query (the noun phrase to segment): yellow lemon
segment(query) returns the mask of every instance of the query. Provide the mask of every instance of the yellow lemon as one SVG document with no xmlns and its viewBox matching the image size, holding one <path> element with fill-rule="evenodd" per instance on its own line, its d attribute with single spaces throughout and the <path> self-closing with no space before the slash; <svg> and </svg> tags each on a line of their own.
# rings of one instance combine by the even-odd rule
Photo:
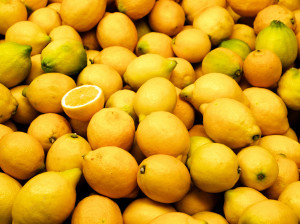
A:
<svg viewBox="0 0 300 224">
<path fill-rule="evenodd" d="M 24 21 L 28 19 L 27 18 L 28 14 L 25 6 L 21 1 L 17 0 L 11 0 L 9 1 L 4 1 L 0 3 L 0 20 L 2 21 L 0 25 L 0 34 L 5 35 L 6 32 L 9 27 L 15 23 L 20 21 Z"/>
<path fill-rule="evenodd" d="M 94 60 L 96 56 L 101 52 L 97 50 L 86 50 L 87 58 L 87 65 L 94 64 Z"/>
<path fill-rule="evenodd" d="M 164 77 L 168 79 L 170 78 L 172 72 L 177 64 L 176 60 L 171 60 L 164 57 L 160 55 L 148 53 L 140 56 L 134 59 L 129 63 L 125 72 L 123 76 L 124 81 L 128 84 L 136 91 L 143 83 L 152 78 L 157 77 Z"/>
<path fill-rule="evenodd" d="M 246 89 L 243 91 L 249 101 L 249 105 L 250 109 L 254 115 L 258 125 L 261 129 L 262 135 L 283 134 L 288 130 L 289 126 L 289 122 L 287 116 L 287 109 L 285 104 L 283 100 L 276 94 L 272 91 L 268 89 L 255 87 L 251 87 Z"/>
<path fill-rule="evenodd" d="M 280 154 L 284 155 L 288 158 L 291 159 L 296 162 L 298 169 L 300 166 L 300 146 L 299 142 L 292 139 L 286 136 L 282 135 L 267 135 L 269 136 L 264 136 L 259 140 L 257 144 L 262 147 L 269 150 L 271 152 L 276 155 L 276 154 Z"/>
<path fill-rule="evenodd" d="M 282 192 L 290 183 L 294 182 L 299 181 L 299 173 L 297 165 L 293 160 L 289 159 L 282 155 L 276 155 L 275 157 L 278 164 L 279 170 L 278 176 L 276 180 L 273 184 L 273 185 L 268 188 L 264 191 L 264 193 L 268 198 L 273 199 L 278 199 L 279 196 Z"/>
<path fill-rule="evenodd" d="M 118 71 L 121 76 L 124 74 L 130 62 L 137 57 L 134 53 L 127 48 L 120 46 L 112 46 L 101 50 L 99 54 L 94 58 L 94 63 L 97 64 L 104 64 L 112 66 L 116 71 Z"/>
<path fill-rule="evenodd" d="M 121 148 L 114 146 L 107 146 L 105 147 L 101 147 L 87 153 L 83 158 L 82 168 L 84 177 L 87 182 L 91 188 L 100 194 L 112 198 L 120 198 L 125 197 L 135 190 L 137 186 L 137 179 L 138 165 L 136 161 L 132 155 L 128 152 Z M 122 160 L 118 159 L 122 157 Z"/>
<path fill-rule="evenodd" d="M 196 79 L 196 74 L 194 69 L 191 63 L 185 59 L 178 57 L 172 57 L 168 59 L 174 60 L 178 63 L 177 64 L 175 68 L 172 72 L 170 78 L 170 80 L 177 88 L 182 89 L 188 85 L 194 83 Z"/>
<path fill-rule="evenodd" d="M 200 221 L 184 213 L 180 212 L 171 212 L 162 215 L 152 220 L 149 224 L 205 224 L 208 223 L 203 220 Z"/>
<path fill-rule="evenodd" d="M 77 86 L 84 85 L 96 85 L 101 88 L 104 94 L 104 97 L 105 101 L 115 92 L 122 89 L 123 87 L 123 81 L 120 75 L 112 66 L 104 64 L 91 64 L 87 66 L 78 74 L 76 82 Z"/>
<path fill-rule="evenodd" d="M 239 186 L 225 191 L 224 196 L 224 201 L 223 210 L 226 220 L 231 224 L 238 224 L 239 219 L 245 209 L 251 205 L 260 201 L 267 200 L 267 197 L 265 196 L 259 191 L 252 188 L 243 186 Z"/>
<path fill-rule="evenodd" d="M 137 143 L 144 155 L 148 157 L 155 154 L 165 154 L 177 157 L 181 156 L 185 157 L 187 155 L 190 145 L 190 140 L 189 136 L 188 131 L 183 122 L 175 115 L 169 112 L 163 111 L 156 111 L 146 116 L 138 125 L 136 133 L 136 137 Z"/>
<path fill-rule="evenodd" d="M 79 201 L 74 210 L 72 214 L 71 221 L 72 224 L 83 224 L 87 222 L 94 223 L 101 220 L 107 224 L 121 224 L 123 223 L 121 210 L 116 202 L 109 198 L 98 194 L 94 194 L 86 197 Z"/>
<path fill-rule="evenodd" d="M 11 94 L 14 96 L 18 103 L 18 107 L 15 114 L 10 118 L 15 122 L 19 124 L 28 125 L 37 117 L 40 113 L 34 109 L 26 97 L 25 98 L 22 94 L 23 89 L 27 87 L 29 85 L 19 85 L 17 86 L 12 88 L 11 90 Z"/>
<path fill-rule="evenodd" d="M 210 138 L 216 142 L 222 143 L 233 149 L 244 147 L 257 141 L 261 136 L 261 131 L 257 123 L 253 114 L 249 108 L 244 104 L 236 100 L 228 98 L 218 98 L 210 103 L 201 105 L 200 110 L 203 116 L 203 123 L 205 131 Z"/>
<path fill-rule="evenodd" d="M 252 51 L 255 49 L 255 43 L 256 35 L 254 31 L 253 27 L 250 26 L 246 24 L 242 24 L 236 23 L 233 25 L 233 29 L 231 35 L 228 37 L 231 39 L 239 39 L 243 41 L 248 44 L 248 45 Z"/>
<path fill-rule="evenodd" d="M 29 17 L 28 16 L 28 21 L 34 22 L 35 23 L 45 30 L 48 35 L 50 33 L 52 29 L 61 25 L 61 19 L 59 14 L 55 10 L 48 7 L 44 7 L 39 9 L 38 9 L 31 13 Z"/>
<path fill-rule="evenodd" d="M 115 107 L 125 111 L 126 112 L 133 118 L 135 122 L 138 122 L 138 118 L 135 112 L 133 107 L 134 99 L 136 94 L 134 91 L 126 89 L 121 89 L 112 94 L 107 100 L 105 104 L 105 107 L 108 108 Z"/>
<path fill-rule="evenodd" d="M 59 137 L 53 144 L 48 151 L 46 159 L 46 171 L 62 171 L 74 168 L 78 168 L 82 169 L 83 156 L 92 150 L 87 140 L 75 133 L 68 133 Z"/>
<path fill-rule="evenodd" d="M 80 121 L 75 119 L 71 119 L 70 117 L 69 122 L 71 127 L 73 131 L 74 132 L 83 137 L 86 139 L 87 137 L 87 127 L 89 123 L 89 121 Z"/>
<path fill-rule="evenodd" d="M 96 26 L 103 16 L 105 12 L 106 6 L 106 1 L 104 0 L 90 0 L 82 2 L 83 1 L 73 1 L 67 0 L 62 2 L 60 12 L 63 24 L 72 26 L 74 28 L 79 32 L 82 32 L 87 31 L 91 29 L 95 26 Z"/>
<path fill-rule="evenodd" d="M 44 160 L 45 156 L 44 151 L 41 144 L 32 136 L 24 132 L 16 131 L 3 136 L 1 140 L 0 151 L 1 158 L 0 159 L 0 166 L 3 171 L 9 175 L 17 179 L 22 180 L 27 180 L 31 178 L 39 172 L 44 168 Z"/>
<path fill-rule="evenodd" d="M 263 200 L 259 202 L 253 204 L 247 208 L 245 210 L 241 216 L 239 220 L 238 224 L 260 224 L 275 223 L 277 222 L 283 224 L 296 224 L 298 223 L 298 219 L 296 214 L 291 207 L 288 206 L 282 202 L 277 200 L 267 199 L 269 200 Z"/>
<path fill-rule="evenodd" d="M 15 23 L 7 29 L 5 36 L 5 41 L 9 41 L 19 43 L 19 44 L 30 45 L 32 48 L 31 55 L 40 54 L 43 49 L 51 40 L 51 39 L 43 29 L 38 25 L 30 21 L 21 21 Z"/>
<path fill-rule="evenodd" d="M 146 16 L 152 9 L 155 3 L 155 0 L 138 0 L 140 1 L 132 0 L 116 0 L 115 2 L 118 10 L 121 12 L 126 14 L 130 19 L 135 20 L 140 19 Z"/>
<path fill-rule="evenodd" d="M 46 7 L 46 6 L 48 2 L 48 0 L 22 0 L 22 1 L 25 5 L 27 9 L 28 12 L 31 13 L 36 10 L 40 8 Z"/>
<path fill-rule="evenodd" d="M 151 113 L 155 111 L 166 111 L 171 112 L 175 109 L 177 99 L 177 95 L 175 87 L 168 79 L 161 77 L 155 77 L 148 80 L 138 89 L 134 98 L 133 104 L 133 108 L 138 117 L 140 121 L 146 116 Z"/>
<path fill-rule="evenodd" d="M 158 54 L 164 57 L 170 57 L 174 56 L 173 50 L 172 47 L 172 41 L 171 37 L 166 34 L 158 32 L 151 32 L 144 34 L 138 41 L 136 47 L 136 52 L 137 56 L 144 54 L 150 53 L 154 54 Z"/>
<path fill-rule="evenodd" d="M 104 107 L 104 95 L 102 89 L 95 85 L 81 85 L 70 90 L 63 96 L 61 101 L 62 107 L 67 116 L 73 119 L 84 121 L 90 120 L 93 115 L 97 112 Z"/>
<path fill-rule="evenodd" d="M 107 12 L 97 25 L 96 35 L 99 43 L 102 48 L 113 46 L 122 46 L 127 48 L 133 52 L 135 48 L 137 43 L 137 31 L 135 26 L 133 22 L 127 15 L 120 12 Z"/>
<path fill-rule="evenodd" d="M 0 211 L 0 222 L 4 224 L 11 224 L 12 222 L 12 216 L 11 212 L 12 208 L 15 198 L 22 186 L 17 180 L 7 174 L 0 172 L 0 181 L 1 183 L 0 188 L 3 196 L 1 198 L 1 206 L 2 204 Z"/>
<path fill-rule="evenodd" d="M 82 42 L 82 40 L 80 34 L 72 27 L 68 25 L 61 25 L 54 28 L 50 31 L 49 35 L 51 39 L 51 41 L 53 41 L 61 39 L 72 39 L 76 40 L 80 42 Z"/>
<path fill-rule="evenodd" d="M 264 190 L 274 184 L 278 176 L 279 170 L 278 164 L 275 158 L 272 153 L 262 147 L 258 146 L 249 146 L 242 149 L 237 154 L 239 165 L 241 169 L 241 173 L 240 180 L 243 185 L 253 188 L 259 191 Z"/>
<path fill-rule="evenodd" d="M 189 28 L 191 29 L 187 29 L 183 30 L 176 35 L 173 39 L 172 44 L 172 48 L 174 52 L 177 57 L 185 59 L 191 63 L 196 63 L 201 62 L 206 55 L 211 49 L 211 42 L 208 35 L 203 31 L 199 29 L 193 28 Z"/>
<path fill-rule="evenodd" d="M 50 224 L 57 223 L 61 223 L 65 221 L 71 213 L 75 206 L 76 198 L 76 186 L 81 176 L 81 171 L 78 167 L 61 172 L 50 171 L 39 174 L 30 179 L 22 188 L 15 199 L 12 210 L 13 223 L 30 223 L 34 224 L 41 223 Z M 34 216 L 30 211 L 35 210 Z"/>
<path fill-rule="evenodd" d="M 180 93 L 180 97 L 185 100 L 192 104 L 197 111 L 201 105 L 205 103 L 209 103 L 216 99 L 221 98 L 229 98 L 234 99 L 247 105 L 249 101 L 238 84 L 235 80 L 225 74 L 221 73 L 209 73 L 197 78 L 195 82 L 182 89 Z"/>
<path fill-rule="evenodd" d="M 0 139 L 7 134 L 14 132 L 14 130 L 6 125 L 4 124 L 0 124 Z"/>
<path fill-rule="evenodd" d="M 219 198 L 218 198 L 217 194 L 209 193 L 201 190 L 197 187 L 193 185 L 188 193 L 179 201 L 174 203 L 174 205 L 177 211 L 185 213 L 189 215 L 193 215 L 199 212 L 204 211 L 209 211 L 213 210 L 216 206 L 218 202 Z"/>
<path fill-rule="evenodd" d="M 60 73 L 45 73 L 38 76 L 23 90 L 23 94 L 28 100 L 34 109 L 42 113 L 60 113 L 64 111 L 61 104 L 61 100 L 65 94 L 70 90 L 76 87 L 75 81 L 70 77 L 64 74 Z"/>
<path fill-rule="evenodd" d="M 137 182 L 139 187 L 143 193 L 151 199 L 158 202 L 165 203 L 173 203 L 178 201 L 182 199 L 187 192 L 189 191 L 191 182 L 189 172 L 185 165 L 179 160 L 172 156 L 168 155 L 160 154 L 150 156 L 145 159 L 140 163 L 137 175 Z M 172 178 L 168 177 L 172 176 Z"/>
<path fill-rule="evenodd" d="M 169 36 L 173 36 L 180 32 L 182 30 L 185 23 L 185 14 L 184 10 L 180 4 L 175 1 L 170 1 L 158 0 L 160 1 L 156 1 L 154 6 L 150 12 L 148 16 L 148 21 L 151 28 L 154 31 L 166 34 Z"/>
<path fill-rule="evenodd" d="M 19 84 L 26 79 L 30 72 L 31 68 L 31 59 L 30 55 L 32 51 L 32 47 L 28 45 L 20 44 L 13 42 L 7 41 L 0 44 L 0 82 L 4 85 L 9 88 L 13 87 Z"/>
<path fill-rule="evenodd" d="M 70 124 L 67 119 L 63 116 L 59 114 L 53 113 L 44 113 L 35 118 L 30 124 L 27 130 L 27 133 L 35 138 L 41 143 L 44 150 L 46 152 L 49 150 L 52 145 L 56 140 L 56 139 L 65 134 L 70 133 L 72 132 Z"/>
<path fill-rule="evenodd" d="M 287 106 L 289 108 L 293 110 L 300 110 L 300 102 L 299 104 L 300 95 L 296 87 L 300 79 L 300 73 L 299 69 L 293 67 L 284 72 L 279 80 L 277 89 L 277 93 L 283 100 Z"/>
<path fill-rule="evenodd" d="M 218 193 L 229 189 L 233 187 L 237 182 L 240 176 L 240 172 L 237 155 L 230 148 L 223 144 L 217 143 L 207 143 L 197 148 L 191 157 L 190 167 L 190 171 L 191 177 L 195 186 L 202 190 L 206 192 L 214 193 Z"/>
<path fill-rule="evenodd" d="M 16 99 L 12 94 L 10 90 L 2 84 L 0 82 L 0 92 L 1 96 L 0 105 L 1 110 L 0 117 L 0 123 L 3 123 L 11 118 L 11 116 L 15 114 L 18 106 L 18 103 Z"/>
<path fill-rule="evenodd" d="M 296 181 L 287 185 L 280 194 L 278 199 L 281 203 L 282 202 L 288 206 L 293 209 L 293 211 L 297 214 L 298 218 L 299 221 L 300 219 L 300 193 L 299 191 L 300 181 Z"/>
<path fill-rule="evenodd" d="M 89 123 L 87 129 L 87 138 L 92 148 L 92 149 L 96 149 L 100 147 L 109 146 L 116 146 L 121 148 L 127 151 L 129 151 L 133 143 L 135 132 L 135 126 L 134 121 L 130 115 L 124 111 L 118 108 L 104 108 L 94 114 Z"/>
<path fill-rule="evenodd" d="M 194 18 L 193 23 L 192 23 L 194 28 L 196 28 L 200 29 L 206 33 L 210 38 L 212 45 L 216 46 L 217 45 L 223 40 L 227 38 L 231 35 L 232 29 L 233 29 L 234 21 L 230 14 L 229 13 L 224 7 L 218 6 L 212 6 L 207 8 L 200 13 Z"/>
<path fill-rule="evenodd" d="M 152 31 L 148 22 L 148 21 L 147 17 L 145 17 L 134 21 L 134 23 L 136 27 L 138 36 L 138 40 L 145 34 L 150 32 Z"/>
<path fill-rule="evenodd" d="M 172 205 L 158 202 L 151 199 L 147 197 L 142 197 L 134 200 L 128 204 L 124 210 L 123 215 L 123 220 L 125 224 L 135 224 L 148 223 L 155 218 L 163 214 L 170 212 L 174 212 L 176 211 L 174 207 Z"/>
<path fill-rule="evenodd" d="M 217 213 L 209 211 L 201 211 L 203 212 L 199 212 L 191 216 L 194 218 L 198 220 L 203 220 L 207 222 L 208 223 L 213 223 L 224 224 L 228 224 L 227 220 L 221 215 Z"/>
<path fill-rule="evenodd" d="M 33 79 L 40 75 L 44 73 L 44 72 L 41 67 L 41 54 L 37 54 L 32 56 L 31 57 L 31 68 L 29 73 L 25 79 L 25 84 L 29 85 Z"/>
<path fill-rule="evenodd" d="M 85 48 L 85 49 L 90 50 L 100 50 L 100 46 L 97 39 L 96 32 L 96 27 L 93 28 L 85 32 L 80 32 L 80 35 Z"/>
</svg>

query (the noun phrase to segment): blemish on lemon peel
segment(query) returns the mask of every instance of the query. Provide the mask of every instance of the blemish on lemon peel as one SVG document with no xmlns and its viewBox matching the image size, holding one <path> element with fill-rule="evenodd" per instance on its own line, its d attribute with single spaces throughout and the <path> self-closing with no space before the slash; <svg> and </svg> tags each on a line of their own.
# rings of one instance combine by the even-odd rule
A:
<svg viewBox="0 0 300 224">
<path fill-rule="evenodd" d="M 145 174 L 146 168 L 146 166 L 144 164 L 142 167 L 141 165 L 140 172 L 141 174 Z"/>
<path fill-rule="evenodd" d="M 52 143 L 54 143 L 56 140 L 56 138 L 52 136 L 52 137 L 49 138 L 49 142 Z"/>
<path fill-rule="evenodd" d="M 261 181 L 265 179 L 265 174 L 261 173 L 257 174 L 257 178 L 260 182 Z"/>
</svg>

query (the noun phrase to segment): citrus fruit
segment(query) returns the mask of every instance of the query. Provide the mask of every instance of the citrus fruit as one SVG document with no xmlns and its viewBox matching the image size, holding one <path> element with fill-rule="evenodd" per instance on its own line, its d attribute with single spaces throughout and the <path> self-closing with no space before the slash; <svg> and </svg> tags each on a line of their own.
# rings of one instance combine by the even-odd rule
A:
<svg viewBox="0 0 300 224">
<path fill-rule="evenodd" d="M 0 6 L 0 10 L 1 14 L 0 19 L 2 21 L 0 27 L 0 34 L 5 35 L 6 32 L 9 27 L 15 23 L 20 21 L 24 21 L 28 19 L 27 18 L 28 14 L 25 6 L 21 1 L 17 0 L 12 0 L 8 1 L 5 1 L 1 2 Z"/>
<path fill-rule="evenodd" d="M 226 220 L 231 224 L 238 224 L 239 219 L 242 214 L 246 208 L 253 204 L 263 200 L 267 200 L 267 197 L 265 196 L 260 192 L 259 191 L 252 188 L 243 186 L 239 186 L 225 191 L 224 195 L 224 199 L 223 210 Z"/>
<path fill-rule="evenodd" d="M 135 51 L 137 56 L 144 54 L 150 53 L 154 54 L 158 54 L 164 57 L 173 57 L 174 55 L 172 47 L 172 41 L 171 37 L 166 34 L 159 32 L 150 32 L 145 34 L 138 40 Z"/>
<path fill-rule="evenodd" d="M 79 74 L 83 68 L 85 68 L 87 64 L 87 56 L 84 48 L 82 43 L 76 40 L 68 39 L 61 39 L 50 42 L 42 51 L 41 54 L 41 64 L 42 68 L 46 73 L 55 72 L 62 73 L 66 75 L 70 75 L 70 76 Z"/>
<path fill-rule="evenodd" d="M 172 72 L 177 64 L 176 60 L 171 60 L 164 57 L 160 55 L 148 53 L 140 56 L 134 59 L 129 63 L 125 72 L 123 76 L 124 81 L 128 84 L 136 91 L 143 83 L 152 78 L 157 77 L 164 77 L 168 79 L 170 78 Z"/>
<path fill-rule="evenodd" d="M 34 109 L 42 113 L 60 113 L 64 111 L 61 104 L 61 100 L 66 93 L 70 90 L 76 87 L 75 81 L 70 77 L 62 73 L 44 73 L 35 78 L 27 87 L 23 89 L 23 94 L 28 100 Z"/>
<path fill-rule="evenodd" d="M 129 18 L 133 20 L 137 20 L 142 18 L 149 14 L 153 7 L 155 3 L 155 0 L 138 0 L 140 1 L 132 0 L 116 0 L 115 2 L 118 10 L 121 12 L 126 14 Z"/>
<path fill-rule="evenodd" d="M 82 168 L 84 177 L 87 182 L 91 188 L 100 194 L 106 196 L 110 198 L 120 198 L 125 197 L 131 193 L 136 188 L 137 184 L 137 179 L 138 165 L 136 161 L 132 155 L 128 152 L 121 148 L 114 146 L 107 146 L 105 147 L 101 147 L 89 152 L 83 157 Z"/>
<path fill-rule="evenodd" d="M 149 224 L 205 224 L 206 222 L 204 220 L 200 221 L 184 213 L 180 212 L 170 212 L 157 217 L 158 218 L 153 219 Z"/>
<path fill-rule="evenodd" d="M 203 220 L 207 222 L 208 223 L 213 223 L 224 224 L 228 224 L 227 220 L 221 215 L 217 213 L 209 211 L 201 211 L 203 212 L 199 212 L 191 216 L 194 218 L 198 220 Z"/>
<path fill-rule="evenodd" d="M 0 188 L 3 196 L 1 198 L 1 206 L 2 204 L 0 211 L 0 219 L 1 223 L 5 224 L 9 224 L 12 223 L 12 216 L 11 212 L 12 208 L 15 198 L 22 186 L 17 180 L 5 173 L 1 172 L 0 173 L 0 181 L 1 183 Z"/>
<path fill-rule="evenodd" d="M 267 199 L 269 200 L 263 200 L 259 202 L 253 204 L 245 209 L 240 218 L 238 224 L 243 224 L 247 223 L 252 224 L 256 223 L 265 224 L 270 223 L 274 223 L 278 222 L 284 224 L 294 224 L 298 223 L 298 219 L 296 214 L 292 209 L 292 208 L 280 201 L 271 199 Z"/>
<path fill-rule="evenodd" d="M 228 37 L 231 39 L 239 39 L 243 41 L 248 44 L 248 45 L 252 51 L 255 49 L 255 43 L 256 35 L 254 31 L 253 27 L 250 26 L 246 24 L 239 23 L 235 23 L 233 26 L 233 29 L 231 35 Z"/>
<path fill-rule="evenodd" d="M 15 114 L 18 106 L 18 103 L 16 99 L 12 94 L 11 92 L 7 87 L 0 83 L 0 91 L 1 97 L 0 106 L 1 110 L 0 115 L 0 123 L 3 123 L 7 121 L 11 118 L 11 116 Z"/>
<path fill-rule="evenodd" d="M 137 57 L 134 53 L 127 48 L 120 46 L 112 46 L 101 50 L 97 56 L 95 57 L 93 62 L 96 64 L 104 64 L 112 66 L 116 71 L 118 71 L 122 77 L 126 70 L 128 65 L 131 61 Z"/>
<path fill-rule="evenodd" d="M 231 16 L 227 10 L 223 7 L 216 5 L 217 6 L 212 6 L 207 8 L 197 15 L 194 19 L 192 24 L 194 28 L 196 28 L 200 29 L 206 33 L 210 38 L 212 45 L 216 46 L 223 40 L 230 37 L 233 28 L 234 22 L 233 18 Z"/>
<path fill-rule="evenodd" d="M 132 118 L 129 114 L 122 110 L 118 108 L 104 108 L 94 114 L 89 123 L 87 129 L 87 137 L 92 149 L 96 149 L 100 147 L 107 146 L 116 146 L 128 151 L 129 151 L 132 145 L 135 133 L 135 126 L 134 122 Z"/>
<path fill-rule="evenodd" d="M 104 0 L 92 0 L 81 2 L 83 1 L 73 1 L 67 0 L 62 2 L 60 12 L 61 17 L 64 24 L 69 25 L 76 29 L 78 32 L 82 32 L 87 31 L 91 29 L 98 24 L 98 23 L 104 15 L 106 7 L 106 1 Z"/>
<path fill-rule="evenodd" d="M 7 29 L 6 33 L 5 34 L 5 41 L 14 42 L 25 45 L 30 45 L 32 48 L 31 55 L 40 54 L 43 49 L 51 40 L 51 39 L 47 34 L 45 30 L 44 30 L 38 25 L 30 21 L 26 20 L 27 21 L 20 21 L 15 23 Z"/>
<path fill-rule="evenodd" d="M 22 95 L 22 93 L 23 89 L 27 87 L 29 85 L 20 85 L 16 86 L 11 89 L 11 93 L 17 101 L 18 103 L 18 107 L 15 114 L 11 117 L 12 120 L 17 123 L 26 125 L 30 124 L 39 114 L 40 113 L 36 111 L 29 102 L 27 98 Z"/>
<path fill-rule="evenodd" d="M 105 103 L 109 97 L 115 92 L 122 89 L 123 85 L 123 81 L 120 75 L 112 66 L 104 64 L 91 64 L 87 66 L 86 66 L 78 75 L 76 80 L 77 86 L 86 85 L 96 85 L 102 89 L 104 96 L 104 97 Z"/>
<path fill-rule="evenodd" d="M 153 7 L 148 16 L 148 21 L 150 26 L 152 30 L 157 32 L 166 34 L 169 36 L 173 36 L 180 32 L 182 29 L 185 23 L 185 13 L 183 9 L 180 4 L 174 1 L 170 1 L 158 0 L 160 1 L 156 1 Z"/>
<path fill-rule="evenodd" d="M 70 124 L 67 119 L 63 116 L 59 114 L 53 113 L 44 113 L 42 114 L 41 114 L 32 121 L 29 126 L 27 130 L 27 133 L 35 138 L 41 143 L 43 148 L 45 152 L 47 152 L 55 141 L 61 136 L 65 134 L 70 133 L 72 132 Z"/>
<path fill-rule="evenodd" d="M 141 86 L 136 92 L 133 102 L 133 108 L 138 117 L 140 121 L 148 115 L 153 112 L 158 111 L 166 111 L 171 112 L 175 109 L 177 99 L 177 95 L 175 87 L 168 79 L 161 77 L 155 77 L 148 80 L 144 83 Z"/>
<path fill-rule="evenodd" d="M 35 138 L 24 132 L 17 131 L 7 134 L 2 137 L 1 141 L 0 150 L 0 166 L 3 171 L 9 175 L 17 179 L 22 180 L 26 180 L 31 178 L 39 172 L 44 168 L 44 160 L 45 156 L 44 151 L 41 144 Z"/>
<path fill-rule="evenodd" d="M 165 203 L 173 203 L 181 200 L 184 196 L 189 191 L 191 182 L 190 175 L 188 170 L 184 164 L 179 160 L 172 156 L 163 154 L 157 154 L 148 157 L 141 162 L 138 169 L 137 176 L 137 182 L 139 187 L 144 194 L 151 199 L 158 202 Z"/>
<path fill-rule="evenodd" d="M 135 224 L 148 223 L 155 218 L 163 214 L 170 212 L 174 212 L 176 211 L 174 207 L 172 205 L 158 202 L 154 201 L 151 199 L 147 197 L 142 197 L 140 198 L 134 199 L 133 201 L 128 204 L 124 210 L 123 214 L 123 218 L 124 224 Z"/>
<path fill-rule="evenodd" d="M 80 42 L 82 42 L 82 40 L 80 34 L 71 26 L 67 25 L 63 24 L 65 25 L 61 25 L 54 28 L 50 31 L 49 36 L 51 37 L 51 41 L 53 41 L 61 39 L 72 39 L 76 40 Z"/>
<path fill-rule="evenodd" d="M 172 47 L 174 52 L 177 57 L 182 58 L 190 62 L 191 63 L 197 63 L 202 61 L 205 56 L 211 49 L 211 42 L 208 35 L 203 31 L 201 29 L 191 28 L 190 29 L 186 29 L 181 31 L 173 38 L 172 43 Z"/>
<path fill-rule="evenodd" d="M 261 135 L 261 131 L 257 123 L 253 114 L 249 108 L 244 104 L 236 100 L 228 98 L 219 98 L 207 104 L 203 104 L 200 106 L 200 110 L 203 116 L 203 123 L 205 131 L 210 138 L 215 142 L 222 143 L 233 149 L 244 147 L 248 145 L 253 143 L 259 139 Z"/>
<path fill-rule="evenodd" d="M 95 223 L 100 220 L 101 220 L 107 224 L 123 224 L 122 218 L 122 214 L 118 205 L 118 204 L 111 199 L 107 197 L 98 194 L 94 194 L 86 197 L 79 201 L 74 210 L 71 217 L 71 224 L 82 224 L 87 222 L 91 223 Z"/>
<path fill-rule="evenodd" d="M 59 137 L 53 144 L 50 148 L 47 153 L 46 162 L 46 171 L 62 171 L 74 168 L 78 168 L 82 169 L 83 156 L 92 150 L 89 144 L 86 139 L 75 133 L 68 133 Z"/>
<path fill-rule="evenodd" d="M 11 128 L 3 124 L 0 124 L 0 139 L 7 134 L 14 132 L 15 131 Z"/>
<path fill-rule="evenodd" d="M 133 52 L 135 48 L 137 43 L 137 31 L 135 26 L 133 22 L 126 14 L 119 12 L 106 12 L 104 16 L 100 21 L 97 26 L 96 35 L 98 41 L 101 47 L 104 48 L 112 46 L 122 46 L 127 48 Z"/>
<path fill-rule="evenodd" d="M 12 213 L 13 223 L 43 223 L 47 224 L 54 223 L 61 223 L 65 221 L 71 213 L 75 206 L 76 198 L 76 186 L 81 176 L 81 170 L 77 168 L 72 169 L 61 172 L 50 171 L 39 174 L 30 179 L 22 188 L 15 199 L 12 209 Z M 35 211 L 34 215 L 32 214 L 31 210 Z"/>
<path fill-rule="evenodd" d="M 101 109 L 103 108 L 104 104 L 104 95 L 102 89 L 95 85 L 81 85 L 70 90 L 64 95 L 61 101 L 62 107 L 65 113 L 71 118 L 79 120 L 86 121 L 90 120 L 93 115 Z"/>
<path fill-rule="evenodd" d="M 252 86 L 268 88 L 272 87 L 277 84 L 282 74 L 282 66 L 280 58 L 273 51 L 266 49 L 262 49 L 258 50 L 255 50 L 249 53 L 245 59 L 243 65 L 243 73 L 245 78 Z M 271 66 L 263 66 L 266 64 Z"/>
<path fill-rule="evenodd" d="M 293 110 L 300 110 L 300 105 L 299 101 L 300 97 L 300 94 L 297 88 L 298 84 L 300 80 L 300 71 L 296 68 L 293 67 L 284 72 L 279 80 L 277 90 L 277 94 L 280 96 L 287 106 L 289 108 Z"/>
<path fill-rule="evenodd" d="M 289 122 L 287 116 L 288 111 L 284 102 L 277 94 L 268 89 L 256 87 L 250 87 L 243 91 L 249 101 L 249 106 L 263 135 L 284 134 L 288 130 L 289 126 Z"/>
<path fill-rule="evenodd" d="M 44 72 L 41 67 L 41 54 L 38 54 L 31 56 L 31 68 L 29 73 L 26 77 L 25 80 L 25 84 L 29 85 L 33 79 L 40 75 L 44 73 Z"/>
<path fill-rule="evenodd" d="M 207 143 L 197 148 L 194 152 L 191 157 L 190 166 L 190 171 L 191 177 L 195 186 L 202 190 L 206 192 L 213 193 L 217 193 L 228 190 L 234 186 L 237 182 L 239 178 L 240 174 L 238 159 L 236 155 L 230 148 L 223 144 L 217 143 Z M 226 173 L 223 171 L 226 170 Z"/>
<path fill-rule="evenodd" d="M 156 111 L 146 116 L 139 124 L 137 128 L 135 136 L 136 136 L 137 143 L 144 155 L 148 157 L 155 154 L 165 154 L 170 155 L 175 157 L 182 156 L 186 156 L 188 152 L 190 145 L 190 140 L 187 128 L 181 120 L 175 115 L 169 112 L 163 111 Z"/>
<path fill-rule="evenodd" d="M 231 50 L 236 53 L 244 60 L 251 51 L 251 50 L 248 44 L 245 42 L 239 39 L 231 38 L 232 39 L 223 40 L 219 45 L 219 47 L 222 47 L 227 48 Z"/>
</svg>

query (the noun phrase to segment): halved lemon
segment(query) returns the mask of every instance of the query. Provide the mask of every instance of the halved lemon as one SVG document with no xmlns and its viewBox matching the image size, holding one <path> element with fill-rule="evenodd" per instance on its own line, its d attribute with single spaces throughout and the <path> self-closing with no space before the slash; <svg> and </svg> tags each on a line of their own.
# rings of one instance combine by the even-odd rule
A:
<svg viewBox="0 0 300 224">
<path fill-rule="evenodd" d="M 82 85 L 74 88 L 67 92 L 63 97 L 61 103 L 64 111 L 66 115 L 73 119 L 82 121 L 86 121 L 90 120 L 93 115 L 104 107 L 104 96 L 103 92 L 101 88 L 95 85 Z"/>
</svg>

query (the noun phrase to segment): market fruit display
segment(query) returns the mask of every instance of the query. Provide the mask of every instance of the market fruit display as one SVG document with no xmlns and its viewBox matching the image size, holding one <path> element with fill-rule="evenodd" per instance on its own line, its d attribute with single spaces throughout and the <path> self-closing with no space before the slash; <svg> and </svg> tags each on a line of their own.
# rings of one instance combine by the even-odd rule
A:
<svg viewBox="0 0 300 224">
<path fill-rule="evenodd" d="M 0 0 L 0 224 L 244 224 L 300 224 L 300 18 L 300 0 L 129 0 Z"/>
</svg>

